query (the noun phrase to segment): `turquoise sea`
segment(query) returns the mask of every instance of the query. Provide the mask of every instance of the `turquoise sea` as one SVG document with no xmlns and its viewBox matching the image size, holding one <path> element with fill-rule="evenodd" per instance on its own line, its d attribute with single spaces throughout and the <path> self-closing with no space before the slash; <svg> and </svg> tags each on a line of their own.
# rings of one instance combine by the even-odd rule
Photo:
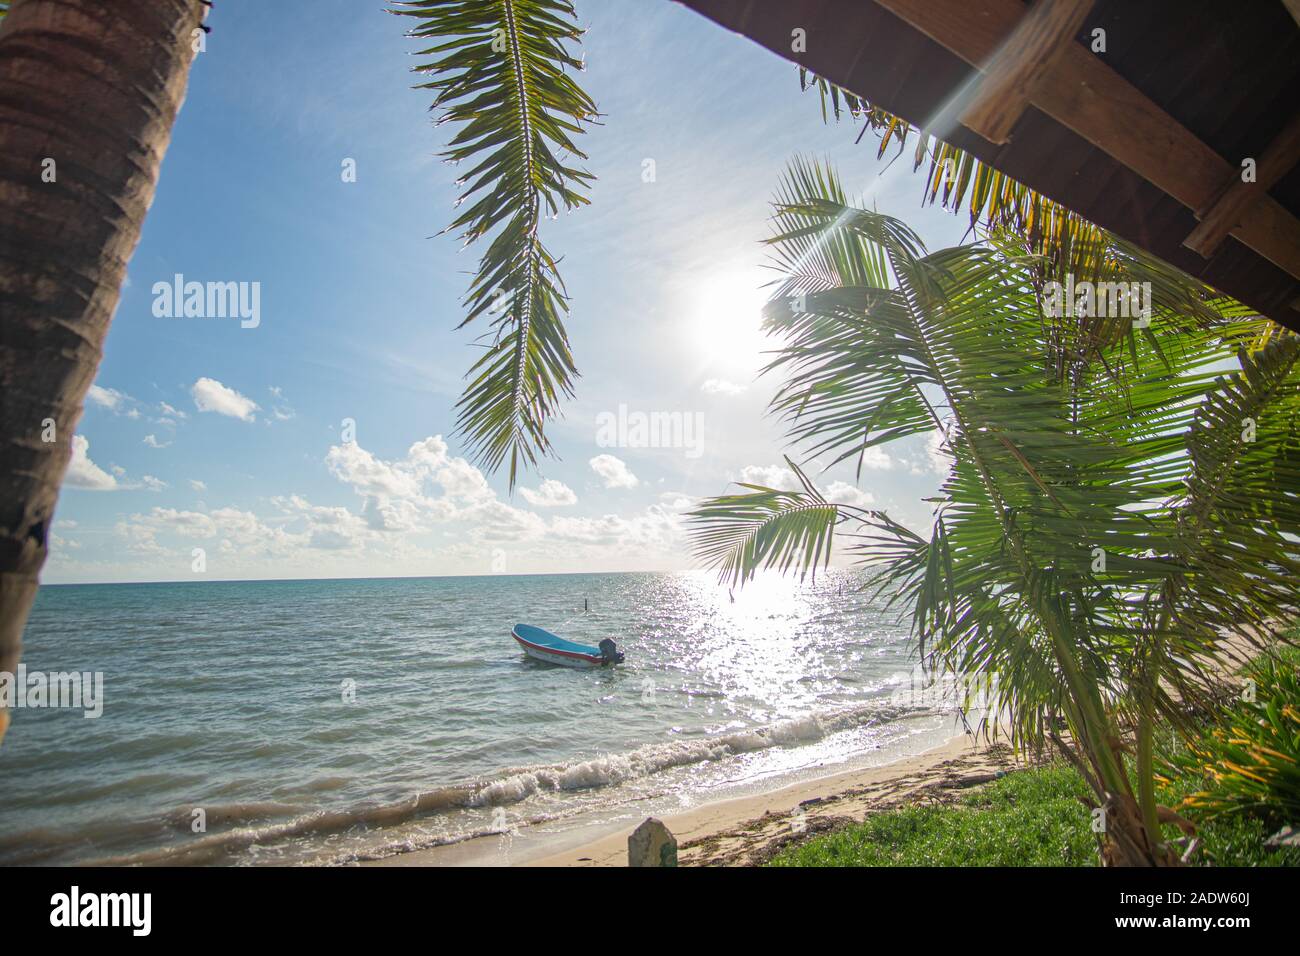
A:
<svg viewBox="0 0 1300 956">
<path fill-rule="evenodd" d="M 915 659 L 903 625 L 860 590 L 856 574 L 832 570 L 811 582 L 768 576 L 733 592 L 700 573 L 564 575 L 47 586 L 42 588 L 27 628 L 23 661 L 29 671 L 103 672 L 103 715 L 87 719 L 78 709 L 17 709 L 0 755 L 0 864 L 123 863 L 236 864 L 356 862 L 488 834 L 573 833 L 869 763 L 881 763 L 937 744 L 952 733 L 952 709 L 912 691 Z M 515 622 L 534 623 L 586 644 L 612 636 L 628 657 L 620 667 L 582 671 L 527 660 L 509 636 Z"/>
</svg>

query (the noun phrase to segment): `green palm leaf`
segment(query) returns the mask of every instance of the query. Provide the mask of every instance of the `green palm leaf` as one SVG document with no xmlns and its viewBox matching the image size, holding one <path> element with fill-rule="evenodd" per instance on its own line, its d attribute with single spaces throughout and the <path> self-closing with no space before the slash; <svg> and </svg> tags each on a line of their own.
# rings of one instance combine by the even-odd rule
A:
<svg viewBox="0 0 1300 956">
<path fill-rule="evenodd" d="M 1218 379 L 1214 392 L 1198 407 L 1186 440 L 1189 465 L 1184 492 L 1172 505 L 1178 529 L 1177 550 L 1190 569 L 1187 598 L 1195 601 L 1199 618 L 1214 627 L 1246 622 L 1263 627 L 1268 616 L 1296 603 L 1296 581 L 1300 579 L 1300 374 L 1300 337 L 1288 333 L 1275 338 L 1257 354 L 1240 353 L 1241 370 Z"/>
<path fill-rule="evenodd" d="M 1085 277 L 1097 267 L 1101 230 L 1087 220 L 956 147 L 823 78 L 800 68 L 801 90 L 817 88 L 822 104 L 823 122 L 831 115 L 838 121 L 845 115 L 864 122 L 862 136 L 869 128 L 879 136 L 877 156 L 882 158 L 892 143 L 897 142 L 899 156 L 905 152 L 909 134 L 917 134 L 912 163 L 915 172 L 928 164 L 923 184 L 923 201 L 957 212 L 966 207 L 972 227 L 980 226 L 991 232 L 1009 231 L 1019 236 L 1037 252 L 1051 261 L 1053 271 Z M 825 108 L 828 98 L 833 105 L 830 115 Z"/>
<path fill-rule="evenodd" d="M 527 467 L 552 450 L 544 426 L 571 392 L 576 371 L 563 322 L 568 300 L 554 259 L 538 238 L 540 219 L 588 203 L 584 191 L 594 176 L 573 164 L 573 158 L 586 159 L 573 140 L 598 114 L 594 103 L 570 75 L 583 67 L 566 46 L 580 39 L 572 5 L 564 0 L 399 0 L 392 13 L 419 18 L 409 36 L 437 42 L 417 54 L 424 59 L 414 69 L 435 78 L 416 87 L 435 91 L 433 108 L 445 110 L 439 121 L 461 124 L 442 156 L 452 164 L 474 164 L 457 184 L 464 187 L 456 205 L 471 204 L 446 227 L 469 244 L 491 237 L 465 299 L 467 313 L 461 327 L 485 315 L 490 327 L 482 337 L 487 352 L 470 367 L 470 381 L 458 404 L 458 426 L 478 463 L 493 471 L 509 460 L 509 483 L 513 489 L 520 465 Z"/>
<path fill-rule="evenodd" d="M 721 579 L 736 584 L 749 580 L 760 567 L 778 567 L 783 573 L 793 569 L 802 575 L 826 566 L 830 560 L 836 526 L 856 514 L 866 514 L 859 509 L 828 502 L 796 464 L 786 457 L 786 463 L 801 483 L 803 491 L 779 490 L 746 483 L 738 483 L 750 493 L 722 496 L 708 500 L 690 515 L 687 522 L 693 526 L 697 553 L 708 566 L 718 569 Z"/>
</svg>

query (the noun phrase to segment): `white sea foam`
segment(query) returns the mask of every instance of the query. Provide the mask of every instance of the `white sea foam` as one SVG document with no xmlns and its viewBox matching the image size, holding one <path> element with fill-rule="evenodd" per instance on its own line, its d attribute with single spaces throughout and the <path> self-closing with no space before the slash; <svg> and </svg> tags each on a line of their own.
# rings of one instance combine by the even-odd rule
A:
<svg viewBox="0 0 1300 956">
<path fill-rule="evenodd" d="M 646 745 L 626 753 L 605 755 L 564 764 L 529 768 L 481 783 L 469 799 L 468 806 L 496 806 L 520 802 L 542 791 L 571 791 L 617 785 L 672 769 L 777 747 L 794 747 L 822 740 L 832 734 L 869 724 L 894 720 L 908 715 L 908 709 L 873 703 L 866 705 L 799 716 L 769 725 L 693 740 L 680 740 Z M 915 717 L 932 711 L 918 708 L 910 711 Z"/>
</svg>

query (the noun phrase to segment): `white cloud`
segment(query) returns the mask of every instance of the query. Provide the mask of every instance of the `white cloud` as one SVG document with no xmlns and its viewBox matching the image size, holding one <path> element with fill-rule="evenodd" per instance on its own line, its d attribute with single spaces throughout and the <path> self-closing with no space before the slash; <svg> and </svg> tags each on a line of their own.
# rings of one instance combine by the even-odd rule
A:
<svg viewBox="0 0 1300 956">
<path fill-rule="evenodd" d="M 448 449 L 445 442 L 440 435 L 428 437 L 411 445 L 407 453 L 407 460 L 413 469 L 422 474 L 432 474 L 449 460 Z"/>
<path fill-rule="evenodd" d="M 611 454 L 601 454 L 589 460 L 590 466 L 602 480 L 604 487 L 609 488 L 633 488 L 637 486 L 638 480 L 623 461 Z"/>
<path fill-rule="evenodd" d="M 622 550 L 667 550 L 677 545 L 678 517 L 653 506 L 644 512 L 630 517 L 608 514 L 595 518 L 557 517 L 553 519 L 547 532 L 550 539 L 569 541 L 578 544 L 612 547 Z"/>
<path fill-rule="evenodd" d="M 700 499 L 682 492 L 662 492 L 659 496 L 660 505 L 669 512 L 682 513 L 694 508 Z"/>
<path fill-rule="evenodd" d="M 166 508 L 154 507 L 148 515 L 134 514 L 129 521 L 120 521 L 116 527 L 117 534 L 126 539 L 128 549 L 136 552 L 151 553 L 163 551 L 156 539 L 159 533 L 169 533 L 187 541 L 213 538 L 217 532 L 216 525 L 212 518 L 203 513 Z"/>
<path fill-rule="evenodd" d="M 212 412 L 250 422 L 255 420 L 255 412 L 261 409 L 259 405 L 240 393 L 211 378 L 201 377 L 195 383 L 191 390 L 196 406 L 200 412 Z"/>
<path fill-rule="evenodd" d="M 834 481 L 827 486 L 823 493 L 826 499 L 830 502 L 863 508 L 869 508 L 875 500 L 872 494 L 844 481 Z"/>
<path fill-rule="evenodd" d="M 72 454 L 64 482 L 66 486 L 88 490 L 114 490 L 118 485 L 114 477 L 97 466 L 88 456 L 88 441 L 84 436 L 74 435 L 72 439 Z"/>
<path fill-rule="evenodd" d="M 747 391 L 747 386 L 720 379 L 709 379 L 702 384 L 701 389 L 705 394 L 732 395 L 737 395 Z"/>
<path fill-rule="evenodd" d="M 362 548 L 366 540 L 372 536 L 373 530 L 364 518 L 343 507 L 313 505 L 301 496 L 293 495 L 287 499 L 277 498 L 273 502 L 284 511 L 300 518 L 305 528 L 306 543 L 309 548 L 333 551 L 352 551 Z"/>
<path fill-rule="evenodd" d="M 154 434 L 147 434 L 143 440 L 144 444 L 152 448 L 159 449 L 167 447 L 172 443 L 168 442 L 159 442 Z"/>
<path fill-rule="evenodd" d="M 537 507 L 552 507 L 574 505 L 577 501 L 577 497 L 574 491 L 560 481 L 552 479 L 544 480 L 537 490 L 521 487 L 520 492 L 523 498 L 530 504 Z"/>
<path fill-rule="evenodd" d="M 331 473 L 340 481 L 352 487 L 362 497 L 395 498 L 418 497 L 421 493 L 422 476 L 415 470 L 381 460 L 354 442 L 330 447 L 325 459 Z M 442 447 L 442 457 L 445 462 L 445 443 Z"/>
<path fill-rule="evenodd" d="M 272 414 L 275 420 L 280 421 L 287 421 L 293 419 L 296 415 L 295 410 L 285 402 L 282 388 L 275 386 L 270 386 L 269 391 L 275 402 L 272 409 Z"/>
<path fill-rule="evenodd" d="M 166 402 L 160 402 L 159 407 L 160 417 L 154 419 L 155 423 L 174 428 L 181 422 L 188 418 L 187 413 L 183 412 Z"/>
<path fill-rule="evenodd" d="M 927 435 L 927 457 L 930 470 L 935 474 L 942 476 L 948 475 L 953 459 L 949 452 L 944 449 L 944 433 L 937 429 Z"/>
<path fill-rule="evenodd" d="M 441 485 L 448 496 L 471 502 L 489 499 L 495 497 L 486 479 L 480 470 L 462 458 L 455 458 L 450 460 L 434 474 L 434 478 Z"/>
<path fill-rule="evenodd" d="M 439 436 L 432 436 L 410 445 L 404 459 L 383 460 L 354 442 L 332 446 L 325 458 L 331 474 L 364 498 L 362 511 L 369 526 L 378 531 L 408 531 L 426 528 L 429 524 L 471 514 L 485 504 L 495 501 L 495 495 L 482 472 L 464 459 L 449 457 L 446 442 Z M 443 494 L 437 495 L 431 485 L 439 486 Z"/>
<path fill-rule="evenodd" d="M 100 386 L 92 383 L 87 394 L 88 400 L 102 407 L 115 411 L 132 400 L 129 396 L 117 390 Z"/>
<path fill-rule="evenodd" d="M 884 450 L 877 446 L 866 449 L 862 457 L 862 467 L 871 470 L 891 470 L 894 465 L 894 461 Z"/>
<path fill-rule="evenodd" d="M 507 541 L 517 545 L 522 542 L 539 538 L 546 533 L 546 523 L 542 518 L 531 512 L 514 507 L 498 500 L 493 500 L 477 506 L 473 511 L 474 526 L 471 531 L 473 537 L 487 541 Z"/>
<path fill-rule="evenodd" d="M 481 573 L 504 570 L 497 557 L 504 554 L 510 571 L 603 567 L 646 569 L 686 564 L 682 513 L 694 500 L 680 492 L 647 491 L 652 503 L 611 514 L 584 515 L 556 510 L 564 504 L 577 504 L 578 495 L 562 482 L 550 478 L 522 491 L 519 506 L 498 498 L 482 473 L 465 459 L 453 457 L 439 435 L 410 444 L 404 455 L 386 460 L 352 443 L 331 447 L 325 459 L 331 474 L 361 497 L 360 506 L 316 505 L 299 495 L 272 496 L 267 510 L 156 507 L 118 519 L 107 562 L 99 560 L 102 539 L 91 541 L 82 552 L 65 547 L 58 565 L 59 575 L 99 575 L 109 563 L 120 577 L 124 571 L 140 579 L 189 578 L 193 547 L 205 549 L 208 573 L 217 579 L 298 576 L 345 576 L 358 573 Z M 101 479 L 120 489 L 159 490 L 166 483 L 149 474 L 135 482 L 124 474 L 115 479 L 101 471 Z M 621 486 L 644 487 L 618 458 L 600 463 Z M 197 479 L 177 479 L 196 492 L 209 492 L 205 483 Z"/>
<path fill-rule="evenodd" d="M 780 490 L 802 491 L 802 487 L 796 475 L 784 464 L 766 466 L 752 465 L 742 468 L 739 479 L 742 483 Z"/>
<path fill-rule="evenodd" d="M 66 550 L 79 550 L 83 547 L 80 542 L 74 539 L 66 539 L 56 533 L 51 535 L 51 551 Z"/>
<path fill-rule="evenodd" d="M 156 541 L 157 528 L 139 522 L 142 516 L 136 514 L 133 521 L 122 520 L 115 525 L 115 532 L 123 541 L 125 550 L 136 555 L 147 555 L 156 556 L 164 554 L 166 550 Z"/>
<path fill-rule="evenodd" d="M 115 526 L 116 533 L 125 540 L 127 549 L 138 554 L 174 557 L 180 567 L 188 567 L 191 546 L 202 540 L 211 557 L 211 541 L 215 540 L 218 550 L 225 555 L 239 554 L 245 557 L 285 556 L 309 543 L 309 532 L 293 533 L 264 524 L 254 513 L 230 507 L 204 512 L 155 507 L 147 514 L 135 514 Z M 159 542 L 160 536 L 171 541 L 171 548 Z"/>
</svg>

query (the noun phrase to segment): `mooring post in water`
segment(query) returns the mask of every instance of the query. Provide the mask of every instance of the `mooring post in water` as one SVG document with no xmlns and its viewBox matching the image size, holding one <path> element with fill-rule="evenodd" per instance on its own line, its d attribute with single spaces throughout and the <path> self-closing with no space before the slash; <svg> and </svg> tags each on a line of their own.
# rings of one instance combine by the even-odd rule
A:
<svg viewBox="0 0 1300 956">
<path fill-rule="evenodd" d="M 587 613 L 588 609 L 588 599 L 584 598 L 584 613 Z"/>
</svg>

